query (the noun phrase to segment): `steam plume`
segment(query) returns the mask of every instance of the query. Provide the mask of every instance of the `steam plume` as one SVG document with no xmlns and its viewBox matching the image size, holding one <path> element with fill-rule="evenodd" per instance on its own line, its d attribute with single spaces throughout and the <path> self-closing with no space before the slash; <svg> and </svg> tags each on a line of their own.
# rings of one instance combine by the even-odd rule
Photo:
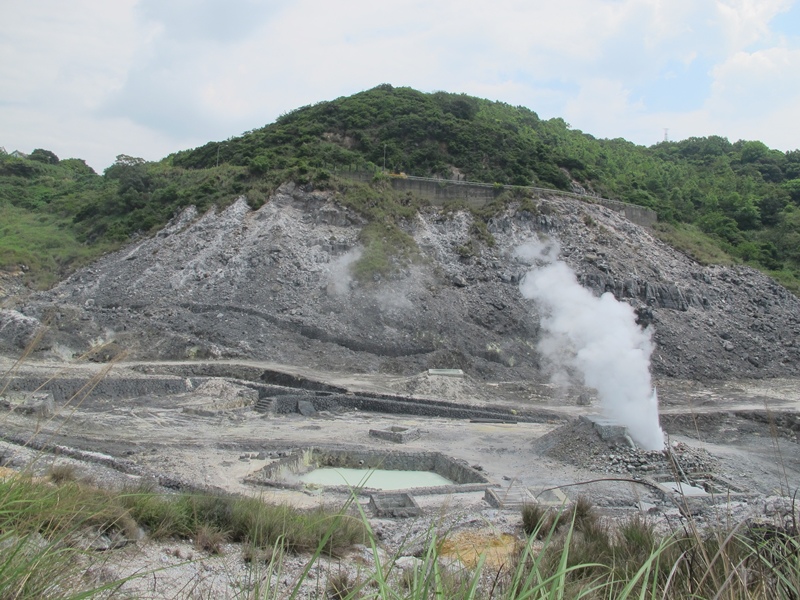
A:
<svg viewBox="0 0 800 600">
<path fill-rule="evenodd" d="M 524 297 L 536 301 L 541 311 L 542 336 L 538 349 L 563 376 L 565 370 L 580 373 L 584 385 L 596 389 L 603 410 L 609 418 L 626 427 L 633 440 L 643 448 L 651 450 L 664 449 L 663 433 L 659 425 L 657 394 L 651 383 L 650 358 L 653 348 L 651 328 L 643 330 L 636 324 L 634 312 L 630 305 L 617 301 L 611 293 L 605 293 L 598 298 L 579 284 L 574 273 L 567 264 L 558 259 L 559 247 L 555 241 L 544 243 L 537 240 L 520 246 L 514 253 L 517 257 L 533 266 L 520 283 L 520 291 Z"/>
<path fill-rule="evenodd" d="M 352 264 L 358 261 L 362 254 L 361 248 L 357 247 L 347 252 L 330 263 L 327 290 L 329 296 L 345 296 L 349 291 L 352 280 L 351 271 Z"/>
</svg>

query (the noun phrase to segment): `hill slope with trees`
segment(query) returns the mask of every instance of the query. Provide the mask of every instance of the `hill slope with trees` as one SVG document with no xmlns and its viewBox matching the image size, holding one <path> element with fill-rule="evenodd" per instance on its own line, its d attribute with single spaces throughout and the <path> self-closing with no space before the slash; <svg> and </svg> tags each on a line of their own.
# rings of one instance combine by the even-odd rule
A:
<svg viewBox="0 0 800 600">
<path fill-rule="evenodd" d="M 242 194 L 257 208 L 282 181 L 291 180 L 339 190 L 343 202 L 361 211 L 368 220 L 396 221 L 408 212 L 395 205 L 383 211 L 378 205 L 395 201 L 377 186 L 358 186 L 338 175 L 351 169 L 403 172 L 408 174 L 586 192 L 653 208 L 659 215 L 658 233 L 665 240 L 703 262 L 745 262 L 766 271 L 797 292 L 800 287 L 800 150 L 780 152 L 758 141 L 731 141 L 720 137 L 696 138 L 644 147 L 619 139 L 598 139 L 572 128 L 561 119 L 542 120 L 532 110 L 464 95 L 439 92 L 430 94 L 383 84 L 365 92 L 300 108 L 282 116 L 274 123 L 222 142 L 211 142 L 152 163 L 123 154 L 100 176 L 79 159 L 60 160 L 51 152 L 39 148 L 26 158 L 0 155 L 0 267 L 26 266 L 31 281 L 46 287 L 75 267 L 106 251 L 160 227 L 177 211 L 191 204 L 202 210 L 214 205 L 225 206 Z"/>
</svg>

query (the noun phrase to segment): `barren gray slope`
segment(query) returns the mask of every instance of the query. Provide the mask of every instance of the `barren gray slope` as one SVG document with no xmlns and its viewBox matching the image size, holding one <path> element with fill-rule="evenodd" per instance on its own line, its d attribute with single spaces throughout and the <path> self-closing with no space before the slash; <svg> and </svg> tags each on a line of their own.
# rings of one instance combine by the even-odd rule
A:
<svg viewBox="0 0 800 600">
<path fill-rule="evenodd" d="M 654 239 L 650 233 L 604 207 L 558 197 L 542 200 L 537 215 L 511 207 L 489 224 L 497 245 L 465 258 L 458 251 L 468 242 L 471 217 L 463 212 L 448 216 L 429 208 L 404 225 L 420 247 L 420 259 L 414 264 L 398 265 L 397 275 L 360 284 L 348 280 L 347 262 L 357 247 L 362 218 L 336 204 L 335 193 L 305 190 L 286 183 L 256 212 L 242 198 L 223 211 L 199 215 L 189 208 L 160 233 L 107 256 L 55 287 L 0 315 L 3 350 L 13 354 L 29 338 L 36 319 L 52 316 L 52 331 L 40 343 L 37 355 L 81 353 L 97 342 L 114 342 L 97 355 L 101 359 L 125 348 L 131 358 L 152 359 L 231 357 L 262 359 L 336 370 L 411 373 L 434 367 L 461 367 L 474 377 L 544 379 L 537 354 L 538 316 L 536 307 L 521 298 L 517 283 L 527 268 L 511 257 L 515 247 L 532 237 L 546 235 L 560 239 L 563 257 L 577 272 L 580 280 L 598 293 L 609 291 L 636 306 L 643 324 L 651 323 L 655 330 L 654 372 L 666 376 L 701 378 L 798 375 L 800 362 L 800 301 L 760 272 L 746 267 L 703 267 Z"/>
</svg>

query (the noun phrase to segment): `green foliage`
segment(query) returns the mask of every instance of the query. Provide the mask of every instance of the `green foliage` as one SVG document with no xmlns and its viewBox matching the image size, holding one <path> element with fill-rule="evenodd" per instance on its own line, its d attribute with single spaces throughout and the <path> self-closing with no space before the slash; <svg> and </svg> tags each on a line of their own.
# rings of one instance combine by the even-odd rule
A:
<svg viewBox="0 0 800 600">
<path fill-rule="evenodd" d="M 59 159 L 56 154 L 51 151 L 43 149 L 34 149 L 29 156 L 28 159 L 48 164 L 55 165 L 59 163 Z"/>
<path fill-rule="evenodd" d="M 343 205 L 356 211 L 367 220 L 367 224 L 360 233 L 359 240 L 363 250 L 361 256 L 353 266 L 353 273 L 358 281 L 365 282 L 388 276 L 415 261 L 418 256 L 418 249 L 414 240 L 403 228 L 405 222 L 414 217 L 423 203 L 419 198 L 407 193 L 394 192 L 389 184 L 389 177 L 377 172 L 371 183 L 366 184 L 343 180 L 323 179 L 323 182 L 340 192 L 340 201 Z"/>
<path fill-rule="evenodd" d="M 789 269 L 783 269 L 779 270 L 772 270 L 767 273 L 782 285 L 796 295 L 800 297 L 800 278 L 795 271 L 787 270 Z"/>
<path fill-rule="evenodd" d="M 128 240 L 135 234 L 147 233 L 162 226 L 177 212 L 193 203 L 202 211 L 214 205 L 225 206 L 241 194 L 250 193 L 257 204 L 275 184 L 262 177 L 256 180 L 249 175 L 246 168 L 227 165 L 200 171 L 190 171 L 173 167 L 166 160 L 161 163 L 149 163 L 139 158 L 122 155 L 100 177 L 81 159 L 64 159 L 55 164 L 35 160 L 14 158 L 6 155 L 0 158 L 0 268 L 25 268 L 29 281 L 40 287 L 49 286 L 75 268 Z"/>
<path fill-rule="evenodd" d="M 268 155 L 262 154 L 257 156 L 250 160 L 248 166 L 251 173 L 255 175 L 263 175 L 269 171 L 270 167 L 270 161 Z"/>
<path fill-rule="evenodd" d="M 715 264 L 729 264 L 733 263 L 733 258 L 721 248 L 718 242 L 694 225 L 661 223 L 657 223 L 654 228 L 654 232 L 659 239 L 681 251 L 702 265 Z"/>
<path fill-rule="evenodd" d="M 741 233 L 733 219 L 719 212 L 710 212 L 702 216 L 698 221 L 698 225 L 703 232 L 712 235 L 729 244 L 734 245 L 743 241 Z"/>
<path fill-rule="evenodd" d="M 276 123 L 219 144 L 211 144 L 175 155 L 175 163 L 195 169 L 211 166 L 219 153 L 223 160 L 244 166 L 256 157 L 269 156 L 271 164 L 289 166 L 300 163 L 335 170 L 386 164 L 389 171 L 425 176 L 448 175 L 454 166 L 470 180 L 569 189 L 573 180 L 605 196 L 653 208 L 662 222 L 699 226 L 718 251 L 703 253 L 735 256 L 763 269 L 796 269 L 790 256 L 772 238 L 772 232 L 786 222 L 780 215 L 789 202 L 800 205 L 800 151 L 780 153 L 757 141 L 730 142 L 719 136 L 661 143 L 646 149 L 621 139 L 599 140 L 572 129 L 561 119 L 542 120 L 531 110 L 467 96 L 440 92 L 426 94 L 410 89 L 385 85 L 351 96 L 298 109 L 279 118 Z M 764 240 L 771 242 L 778 252 L 754 252 Z M 481 235 L 480 222 L 474 233 Z"/>
<path fill-rule="evenodd" d="M 246 498 L 221 494 L 161 494 L 145 488 L 123 492 L 110 491 L 77 481 L 70 470 L 60 466 L 51 471 L 51 483 L 22 473 L 0 479 L 0 592 L 0 598 L 89 598 L 104 590 L 117 590 L 126 580 L 117 580 L 90 591 L 82 577 L 88 568 L 102 563 L 108 558 L 82 551 L 79 547 L 99 533 L 134 541 L 142 525 L 154 539 L 178 538 L 192 539 L 198 549 L 214 554 L 221 552 L 225 541 L 242 542 L 254 553 L 258 551 L 273 558 L 281 556 L 280 550 L 315 553 L 314 559 L 323 554 L 336 556 L 355 544 L 367 542 L 368 527 L 364 520 L 346 515 L 347 504 L 339 511 L 320 508 L 303 511 L 284 505 L 269 505 L 259 498 Z"/>
<path fill-rule="evenodd" d="M 800 206 L 800 150 L 781 153 L 756 140 L 731 142 L 719 135 L 641 147 L 621 139 L 597 139 L 572 128 L 561 119 L 542 120 L 531 109 L 442 91 L 428 94 L 407 88 L 384 85 L 351 96 L 303 107 L 281 116 L 276 122 L 236 137 L 174 154 L 155 164 L 123 154 L 100 176 L 79 159 L 60 159 L 48 150 L 35 149 L 27 159 L 0 155 L 0 207 L 9 218 L 2 222 L 20 230 L 7 241 L 0 241 L 0 267 L 31 266 L 30 278 L 45 286 L 75 265 L 139 234 L 147 234 L 166 223 L 176 212 L 193 203 L 202 211 L 214 205 L 225 206 L 242 194 L 257 209 L 278 185 L 287 180 L 338 190 L 342 203 L 360 212 L 367 221 L 401 229 L 419 206 L 417 201 L 392 194 L 387 181 L 391 173 L 450 177 L 454 169 L 470 180 L 501 185 L 537 186 L 571 191 L 574 182 L 597 194 L 653 208 L 672 229 L 658 234 L 704 261 L 740 260 L 768 271 L 800 276 L 800 220 L 792 212 Z M 363 235 L 369 246 L 362 273 L 382 273 L 403 261 L 407 240 L 395 233 L 376 235 L 375 228 Z M 473 214 L 475 242 L 492 245 L 486 223 L 508 197 Z M 377 173 L 372 185 L 352 184 L 337 175 L 354 170 Z M 512 198 L 525 205 L 525 197 Z M 390 244 L 401 243 L 396 252 Z"/>
<path fill-rule="evenodd" d="M 190 494 L 164 495 L 142 488 L 118 495 L 117 499 L 135 521 L 147 529 L 150 536 L 155 539 L 176 538 L 194 538 L 202 531 L 209 550 L 218 547 L 223 540 L 246 543 L 255 548 L 271 548 L 280 547 L 293 552 L 313 551 L 322 541 L 327 553 L 337 553 L 355 543 L 364 543 L 366 532 L 361 521 L 347 518 L 336 519 L 336 513 L 320 508 L 308 511 L 300 511 L 285 505 L 271 505 L 258 498 L 237 497 L 224 494 Z"/>
<path fill-rule="evenodd" d="M 34 212 L 5 203 L 0 205 L 0 267 L 18 267 L 26 271 L 30 282 L 37 287 L 45 288 L 55 283 L 63 276 L 76 267 L 85 264 L 95 256 L 97 251 L 110 248 L 109 244 L 98 245 L 94 250 L 86 247 L 77 240 L 68 223 L 52 214 Z"/>
<path fill-rule="evenodd" d="M 411 263 L 417 257 L 417 248 L 414 239 L 397 225 L 393 223 L 376 221 L 365 226 L 360 233 L 359 240 L 363 248 L 362 254 L 353 267 L 353 273 L 356 279 L 363 282 L 390 275 L 394 271 Z"/>
<path fill-rule="evenodd" d="M 548 597 L 630 598 L 795 598 L 800 590 L 800 572 L 797 559 L 800 540 L 796 527 L 769 524 L 757 525 L 740 525 L 729 530 L 709 528 L 702 532 L 692 521 L 681 530 L 665 535 L 657 533 L 654 524 L 637 514 L 614 526 L 600 518 L 587 503 L 582 509 L 577 501 L 574 506 L 558 510 L 529 506 L 523 507 L 523 525 L 531 541 L 521 554 L 506 598 L 546 596 L 524 596 L 539 582 L 559 582 Z M 534 540 L 542 540 L 536 553 L 530 551 Z"/>
<path fill-rule="evenodd" d="M 75 546 L 76 536 L 97 535 L 97 531 L 133 538 L 136 532 L 136 524 L 108 492 L 74 482 L 63 470 L 54 479 L 58 485 L 34 479 L 24 472 L 0 481 L 0 598 L 43 598 L 90 597 L 89 593 L 82 595 L 74 590 L 86 586 L 80 582 L 82 551 Z"/>
<path fill-rule="evenodd" d="M 568 190 L 569 181 L 559 169 L 558 154 L 549 152 L 542 137 L 546 125 L 531 111 L 464 95 L 444 93 L 425 94 L 412 89 L 380 86 L 369 91 L 299 109 L 281 117 L 273 124 L 220 144 L 212 143 L 174 156 L 174 165 L 197 169 L 211 167 L 219 160 L 245 166 L 262 157 L 269 164 L 279 167 L 292 167 L 304 160 L 310 167 L 337 169 L 363 168 L 366 164 L 385 165 L 389 171 L 420 175 L 447 175 L 451 165 L 456 166 L 471 179 L 481 181 L 499 181 L 522 185 L 536 183 Z"/>
<path fill-rule="evenodd" d="M 788 193 L 792 202 L 800 206 L 800 179 L 791 179 L 783 182 L 782 186 L 784 190 Z"/>
</svg>

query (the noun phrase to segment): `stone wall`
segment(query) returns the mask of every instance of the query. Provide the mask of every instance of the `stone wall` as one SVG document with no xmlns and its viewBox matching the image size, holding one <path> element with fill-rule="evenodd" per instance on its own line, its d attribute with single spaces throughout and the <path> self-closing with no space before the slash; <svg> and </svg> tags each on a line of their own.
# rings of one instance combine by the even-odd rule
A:
<svg viewBox="0 0 800 600">
<path fill-rule="evenodd" d="M 466 406 L 446 401 L 384 395 L 350 394 L 331 394 L 323 396 L 308 394 L 285 394 L 272 398 L 271 409 L 275 414 L 285 414 L 298 412 L 298 401 L 306 400 L 312 403 L 316 411 L 334 411 L 346 409 L 394 414 L 404 414 L 422 417 L 443 417 L 453 419 L 478 419 L 511 420 L 523 422 L 549 422 L 560 418 L 558 414 L 544 409 L 533 408 L 512 413 L 510 409 L 490 406 Z"/>
<path fill-rule="evenodd" d="M 473 208 L 478 208 L 486 205 L 505 190 L 505 186 L 493 186 L 445 180 L 436 181 L 409 177 L 405 178 L 393 177 L 391 181 L 393 189 L 411 193 L 427 200 L 435 206 L 441 206 L 448 202 L 460 201 Z"/>
<path fill-rule="evenodd" d="M 59 404 L 64 403 L 75 397 L 79 399 L 83 397 L 81 392 L 91 393 L 92 397 L 113 399 L 122 398 L 131 398 L 149 395 L 155 395 L 160 396 L 183 393 L 189 391 L 184 378 L 163 377 L 131 378 L 108 378 L 100 380 L 91 386 L 87 386 L 87 380 L 83 378 L 72 378 L 12 377 L 6 384 L 6 392 L 32 392 L 36 390 L 52 393 L 54 401 Z"/>
</svg>

